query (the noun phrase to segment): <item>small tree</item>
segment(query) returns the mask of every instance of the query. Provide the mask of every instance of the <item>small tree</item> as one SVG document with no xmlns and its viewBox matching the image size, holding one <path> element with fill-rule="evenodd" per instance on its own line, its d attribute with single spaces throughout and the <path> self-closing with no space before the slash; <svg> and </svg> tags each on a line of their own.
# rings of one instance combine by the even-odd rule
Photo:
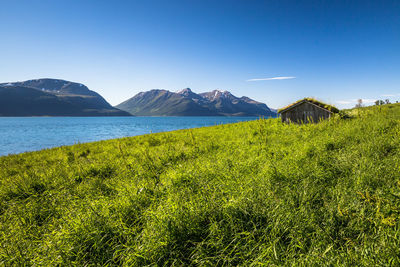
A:
<svg viewBox="0 0 400 267">
<path fill-rule="evenodd" d="M 362 99 L 358 99 L 357 102 L 356 106 L 354 107 L 358 108 L 362 107 Z"/>
<path fill-rule="evenodd" d="M 385 99 L 385 103 L 387 104 L 391 104 L 389 99 Z"/>
<path fill-rule="evenodd" d="M 375 105 L 383 105 L 386 103 L 382 100 L 376 100 L 375 103 Z"/>
</svg>

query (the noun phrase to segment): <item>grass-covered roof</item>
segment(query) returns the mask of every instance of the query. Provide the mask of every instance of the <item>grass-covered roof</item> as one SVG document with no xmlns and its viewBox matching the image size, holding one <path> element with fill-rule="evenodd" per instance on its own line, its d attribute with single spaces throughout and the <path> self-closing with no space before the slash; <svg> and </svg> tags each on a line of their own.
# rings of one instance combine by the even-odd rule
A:
<svg viewBox="0 0 400 267">
<path fill-rule="evenodd" d="M 306 98 L 299 100 L 285 107 L 278 110 L 278 113 L 280 113 L 284 111 L 293 107 L 301 102 L 306 101 L 310 102 L 320 107 L 330 111 L 334 113 L 338 113 L 339 111 L 339 109 L 332 105 L 327 104 L 313 98 Z"/>
</svg>

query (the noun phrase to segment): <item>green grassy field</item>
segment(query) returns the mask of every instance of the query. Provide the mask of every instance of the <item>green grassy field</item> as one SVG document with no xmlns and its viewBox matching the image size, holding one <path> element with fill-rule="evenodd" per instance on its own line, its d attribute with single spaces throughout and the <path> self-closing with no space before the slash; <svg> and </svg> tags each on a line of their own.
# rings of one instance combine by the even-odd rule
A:
<svg viewBox="0 0 400 267">
<path fill-rule="evenodd" d="M 298 125 L 283 125 L 279 119 L 260 120 L 234 124 L 156 134 L 70 146 L 0 158 L 0 265 L 124 265 L 128 266 L 159 265 L 246 265 L 400 265 L 400 104 L 350 110 L 354 117 L 350 119 L 335 118 L 318 124 Z"/>
</svg>

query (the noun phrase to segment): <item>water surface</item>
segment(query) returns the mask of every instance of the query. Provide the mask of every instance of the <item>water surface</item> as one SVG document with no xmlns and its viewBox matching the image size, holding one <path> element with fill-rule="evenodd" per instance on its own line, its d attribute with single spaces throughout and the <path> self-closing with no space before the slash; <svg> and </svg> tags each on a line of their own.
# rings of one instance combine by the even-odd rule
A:
<svg viewBox="0 0 400 267">
<path fill-rule="evenodd" d="M 257 119 L 257 117 L 0 117 L 0 155 L 14 154 L 29 151 L 33 151 L 65 145 L 111 139 L 116 138 L 183 129 L 216 125 Z"/>
</svg>

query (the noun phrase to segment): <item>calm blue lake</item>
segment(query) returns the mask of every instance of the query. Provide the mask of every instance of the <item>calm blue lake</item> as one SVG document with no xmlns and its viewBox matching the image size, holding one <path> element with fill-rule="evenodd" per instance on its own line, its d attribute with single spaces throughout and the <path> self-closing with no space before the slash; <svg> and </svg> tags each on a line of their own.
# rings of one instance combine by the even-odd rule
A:
<svg viewBox="0 0 400 267">
<path fill-rule="evenodd" d="M 0 155 L 14 154 L 29 151 L 33 151 L 65 145 L 103 140 L 138 135 L 182 129 L 208 126 L 252 120 L 258 119 L 255 117 L 15 117 L 11 118 L 7 117 L 0 117 Z"/>
</svg>

